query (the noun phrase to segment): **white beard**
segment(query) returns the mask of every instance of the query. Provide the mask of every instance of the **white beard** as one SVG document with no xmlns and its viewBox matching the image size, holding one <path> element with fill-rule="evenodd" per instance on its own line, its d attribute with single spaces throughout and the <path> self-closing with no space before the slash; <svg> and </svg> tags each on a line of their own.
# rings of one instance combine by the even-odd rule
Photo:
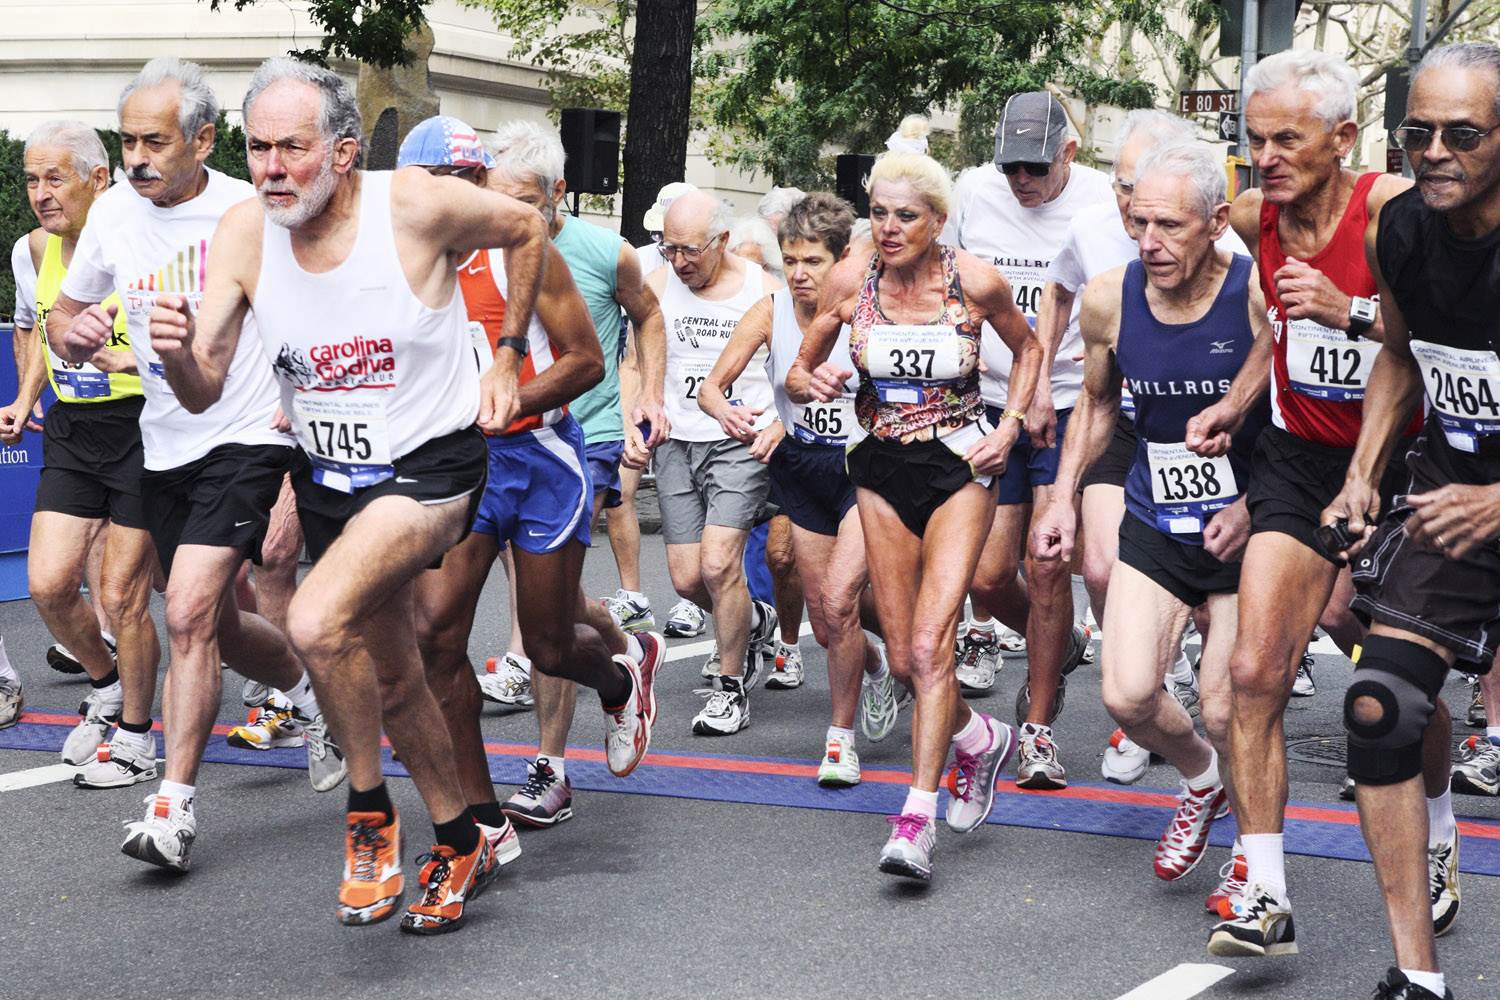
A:
<svg viewBox="0 0 1500 1000">
<path fill-rule="evenodd" d="M 315 178 L 302 190 L 293 190 L 297 200 L 291 205 L 284 207 L 269 205 L 262 193 L 261 202 L 266 216 L 273 224 L 289 229 L 297 228 L 318 215 L 324 210 L 336 190 L 338 177 L 333 168 L 331 154 Z"/>
</svg>

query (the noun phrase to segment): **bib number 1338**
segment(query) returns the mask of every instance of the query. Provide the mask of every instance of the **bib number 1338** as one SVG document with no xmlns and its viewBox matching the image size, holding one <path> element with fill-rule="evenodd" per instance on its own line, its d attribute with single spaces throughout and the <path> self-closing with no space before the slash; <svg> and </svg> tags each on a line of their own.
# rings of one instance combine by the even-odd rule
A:
<svg viewBox="0 0 1500 1000">
<path fill-rule="evenodd" d="M 1208 458 L 1190 452 L 1184 442 L 1167 444 L 1148 442 L 1148 460 L 1153 500 L 1159 528 L 1173 534 L 1195 534 L 1201 532 L 1209 514 L 1233 503 L 1239 492 L 1233 469 L 1227 456 Z"/>
</svg>

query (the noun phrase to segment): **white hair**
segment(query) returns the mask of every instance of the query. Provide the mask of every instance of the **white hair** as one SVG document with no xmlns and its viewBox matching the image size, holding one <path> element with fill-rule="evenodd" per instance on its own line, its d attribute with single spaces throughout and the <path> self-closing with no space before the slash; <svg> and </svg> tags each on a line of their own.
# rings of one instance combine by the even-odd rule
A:
<svg viewBox="0 0 1500 1000">
<path fill-rule="evenodd" d="M 757 217 L 744 217 L 734 221 L 729 231 L 727 246 L 731 251 L 742 243 L 753 242 L 760 248 L 764 269 L 780 279 L 784 279 L 784 271 L 780 246 L 775 233 L 764 219 Z"/>
<path fill-rule="evenodd" d="M 122 112 L 126 101 L 136 90 L 152 88 L 170 82 L 177 82 L 180 90 L 178 114 L 180 129 L 185 140 L 191 141 L 204 126 L 214 124 L 217 120 L 220 109 L 216 96 L 205 80 L 202 69 L 198 64 L 170 56 L 161 56 L 149 61 L 121 92 L 116 112 Z"/>
<path fill-rule="evenodd" d="M 759 217 L 768 221 L 774 216 L 787 214 L 791 208 L 805 197 L 805 192 L 795 187 L 782 187 L 774 186 L 758 201 L 757 210 Z"/>
<path fill-rule="evenodd" d="M 549 200 L 558 180 L 564 180 L 566 155 L 562 142 L 555 131 L 531 121 L 517 120 L 500 125 L 491 142 L 496 169 L 513 181 L 534 181 Z"/>
<path fill-rule="evenodd" d="M 1309 50 L 1288 50 L 1270 56 L 1256 64 L 1246 77 L 1242 99 L 1246 105 L 1256 93 L 1292 89 L 1309 92 L 1316 98 L 1315 112 L 1330 128 L 1355 117 L 1359 76 L 1343 59 L 1321 51 Z"/>
<path fill-rule="evenodd" d="M 1183 177 L 1190 181 L 1194 195 L 1195 206 L 1205 219 L 1213 218 L 1215 209 L 1227 198 L 1227 180 L 1223 164 L 1212 146 L 1199 143 L 1177 143 L 1157 147 L 1137 165 L 1136 188 L 1149 176 L 1156 174 Z"/>
<path fill-rule="evenodd" d="M 323 67 L 282 56 L 267 58 L 257 69 L 252 77 L 242 104 L 242 116 L 246 126 L 247 144 L 250 138 L 248 127 L 252 106 L 262 93 L 276 83 L 291 80 L 308 84 L 318 91 L 322 100 L 319 118 L 320 134 L 329 146 L 330 161 L 334 144 L 349 137 L 361 144 L 354 163 L 356 169 L 362 166 L 364 160 L 362 119 L 354 92 L 340 75 Z"/>
<path fill-rule="evenodd" d="M 1495 77 L 1496 93 L 1493 111 L 1496 116 L 1500 116 L 1500 46 L 1491 43 L 1467 42 L 1450 44 L 1436 49 L 1425 56 L 1413 75 L 1413 82 L 1427 70 L 1435 68 L 1487 69 Z"/>
<path fill-rule="evenodd" d="M 55 146 L 67 149 L 72 155 L 74 168 L 80 179 L 87 179 L 94 169 L 109 166 L 108 154 L 94 129 L 78 121 L 57 119 L 45 122 L 35 128 L 26 139 L 23 155 L 38 147 Z"/>
<path fill-rule="evenodd" d="M 1140 133 L 1152 141 L 1141 153 L 1145 154 L 1161 146 L 1179 142 L 1191 142 L 1197 139 L 1196 131 L 1188 119 L 1156 109 L 1134 109 L 1127 114 L 1118 133 L 1116 144 L 1116 155 Z"/>
</svg>

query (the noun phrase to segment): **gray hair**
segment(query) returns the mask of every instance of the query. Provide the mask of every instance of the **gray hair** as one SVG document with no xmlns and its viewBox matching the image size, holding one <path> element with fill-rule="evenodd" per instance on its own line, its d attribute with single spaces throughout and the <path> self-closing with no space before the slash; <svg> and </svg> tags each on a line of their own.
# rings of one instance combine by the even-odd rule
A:
<svg viewBox="0 0 1500 1000">
<path fill-rule="evenodd" d="M 1358 75 L 1345 61 L 1328 53 L 1312 50 L 1288 50 L 1272 55 L 1257 63 L 1246 77 L 1242 100 L 1247 104 L 1255 94 L 1290 88 L 1312 93 L 1316 97 L 1315 112 L 1330 128 L 1355 117 L 1358 83 Z"/>
<path fill-rule="evenodd" d="M 1227 200 L 1227 181 L 1223 165 L 1214 149 L 1205 143 L 1177 143 L 1157 147 L 1137 165 L 1137 188 L 1146 177 L 1155 174 L 1183 177 L 1190 181 L 1194 194 L 1195 206 L 1205 219 L 1211 219 L 1217 206 Z"/>
<path fill-rule="evenodd" d="M 55 146 L 67 149 L 72 155 L 74 168 L 80 179 L 85 179 L 98 167 L 108 168 L 109 162 L 107 152 L 94 129 L 78 121 L 57 119 L 45 122 L 35 128 L 26 139 L 23 155 L 38 147 Z"/>
<path fill-rule="evenodd" d="M 759 247 L 764 264 L 764 269 L 779 278 L 783 278 L 784 272 L 781 249 L 776 236 L 768 222 L 758 216 L 737 219 L 731 226 L 727 246 L 731 251 L 738 245 L 748 242 L 753 242 Z"/>
<path fill-rule="evenodd" d="M 330 148 L 343 139 L 353 139 L 361 145 L 353 163 L 356 170 L 364 163 L 362 120 L 354 92 L 342 77 L 327 68 L 281 56 L 267 58 L 257 69 L 252 77 L 242 104 L 242 116 L 249 141 L 248 126 L 252 106 L 264 91 L 276 83 L 289 80 L 308 84 L 319 92 L 322 100 L 318 129 Z"/>
<path fill-rule="evenodd" d="M 805 193 L 801 190 L 794 187 L 774 187 L 759 200 L 757 207 L 757 213 L 763 219 L 767 220 L 776 215 L 784 215 L 790 211 L 792 207 L 805 197 Z"/>
<path fill-rule="evenodd" d="M 117 111 L 122 112 L 126 101 L 136 90 L 152 88 L 170 82 L 178 83 L 180 91 L 178 114 L 180 129 L 185 140 L 191 141 L 204 126 L 214 124 L 217 120 L 220 108 L 216 95 L 209 86 L 199 65 L 173 56 L 161 56 L 149 61 L 122 91 L 118 102 Z"/>
<path fill-rule="evenodd" d="M 1147 153 L 1161 146 L 1181 142 L 1191 142 L 1197 139 L 1196 130 L 1186 118 L 1155 109 L 1134 109 L 1126 115 L 1116 140 L 1116 157 L 1138 133 L 1149 138 L 1152 142 L 1142 153 Z"/>
<path fill-rule="evenodd" d="M 496 169 L 513 181 L 534 181 L 547 199 L 551 198 L 557 182 L 565 178 L 566 153 L 559 137 L 554 130 L 531 121 L 517 120 L 500 125 L 491 143 Z"/>
<path fill-rule="evenodd" d="M 1434 50 L 1424 57 L 1413 75 L 1413 84 L 1426 70 L 1438 68 L 1487 69 L 1496 77 L 1496 95 L 1493 111 L 1500 118 L 1500 46 L 1491 43 L 1475 42 L 1448 44 Z"/>
</svg>

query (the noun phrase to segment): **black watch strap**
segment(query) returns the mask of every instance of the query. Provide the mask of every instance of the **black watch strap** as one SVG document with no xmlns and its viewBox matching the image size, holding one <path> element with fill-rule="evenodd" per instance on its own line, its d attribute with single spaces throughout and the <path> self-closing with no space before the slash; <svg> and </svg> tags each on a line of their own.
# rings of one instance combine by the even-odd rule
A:
<svg viewBox="0 0 1500 1000">
<path fill-rule="evenodd" d="M 515 351 L 524 358 L 528 353 L 529 345 L 527 339 L 522 337 L 502 337 L 498 339 L 497 349 L 507 347 Z"/>
</svg>

